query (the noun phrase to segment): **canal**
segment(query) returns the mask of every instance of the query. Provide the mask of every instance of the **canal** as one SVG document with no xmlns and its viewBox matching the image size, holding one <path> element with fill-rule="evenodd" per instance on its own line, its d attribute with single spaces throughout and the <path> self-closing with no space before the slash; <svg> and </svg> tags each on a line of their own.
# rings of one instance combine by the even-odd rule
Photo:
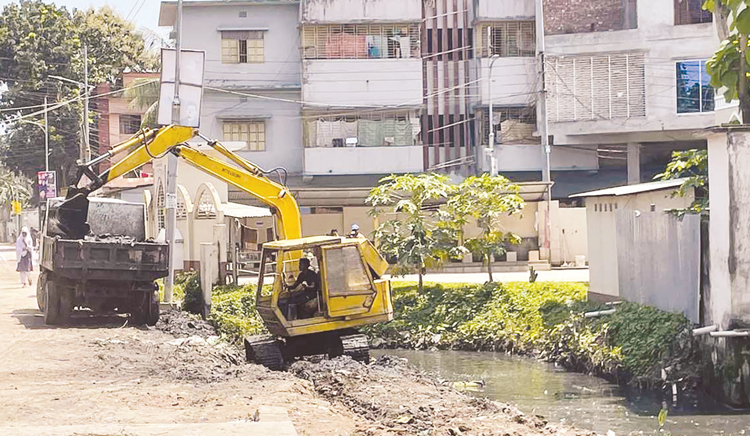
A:
<svg viewBox="0 0 750 436">
<path fill-rule="evenodd" d="M 662 398 L 642 395 L 596 377 L 570 372 L 551 364 L 524 357 L 510 356 L 502 353 L 441 351 L 373 350 L 376 355 L 388 354 L 408 359 L 412 365 L 441 379 L 449 381 L 484 381 L 484 387 L 474 391 L 474 384 L 469 384 L 470 394 L 516 405 L 524 413 L 544 416 L 548 421 L 575 425 L 580 428 L 593 430 L 600 434 L 633 435 L 666 434 L 685 436 L 728 435 L 750 435 L 750 412 L 733 411 L 716 404 L 706 397 L 680 398 L 674 405 L 670 397 L 666 404 Z M 664 403 L 670 409 L 663 434 L 659 432 L 657 416 Z"/>
</svg>

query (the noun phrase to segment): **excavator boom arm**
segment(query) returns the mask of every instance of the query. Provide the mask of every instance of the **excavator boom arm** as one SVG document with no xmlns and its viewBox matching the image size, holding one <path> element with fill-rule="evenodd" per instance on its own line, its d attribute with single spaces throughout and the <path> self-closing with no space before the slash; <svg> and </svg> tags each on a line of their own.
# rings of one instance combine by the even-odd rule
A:
<svg viewBox="0 0 750 436">
<path fill-rule="evenodd" d="M 156 130 L 144 130 L 130 139 L 116 146 L 105 155 L 83 166 L 83 173 L 93 175 L 91 166 L 107 157 L 135 148 L 132 152 L 98 176 L 94 175 L 92 183 L 88 186 L 74 190 L 67 196 L 71 207 L 61 207 L 62 210 L 79 208 L 82 203 L 81 197 L 117 178 L 169 152 L 173 152 L 195 167 L 224 181 L 250 194 L 273 209 L 276 220 L 279 237 L 283 239 L 294 239 L 302 237 L 300 211 L 296 200 L 286 187 L 266 177 L 259 167 L 235 154 L 218 142 L 209 141 L 209 145 L 240 167 L 231 165 L 188 146 L 181 145 L 198 134 L 193 128 L 172 125 Z M 85 219 L 85 213 L 74 211 L 78 213 L 63 214 L 60 218 L 64 228 L 80 229 L 84 223 L 63 222 L 67 216 L 69 221 Z M 77 197 L 74 202 L 73 196 Z"/>
</svg>

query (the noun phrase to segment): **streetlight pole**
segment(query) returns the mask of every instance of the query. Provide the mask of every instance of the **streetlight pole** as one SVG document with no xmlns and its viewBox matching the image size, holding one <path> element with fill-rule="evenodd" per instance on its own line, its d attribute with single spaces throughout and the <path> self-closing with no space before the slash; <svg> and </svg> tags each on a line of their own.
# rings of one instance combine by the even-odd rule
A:
<svg viewBox="0 0 750 436">
<path fill-rule="evenodd" d="M 165 303 L 172 304 L 174 277 L 174 260 L 177 198 L 177 171 L 178 167 L 177 158 L 173 153 L 167 153 L 166 178 L 166 218 L 165 239 L 169 246 L 169 262 L 168 273 L 164 283 L 164 297 Z M 176 125 L 180 125 L 180 71 L 181 49 L 182 30 L 183 4 L 182 0 L 178 0 L 177 7 L 175 56 L 175 73 L 174 94 L 172 112 L 172 123 Z"/>
<path fill-rule="evenodd" d="M 79 154 L 79 158 L 83 163 L 91 161 L 89 142 L 88 115 L 88 100 L 89 92 L 87 68 L 87 50 L 84 44 L 84 63 L 86 71 L 85 76 L 85 83 L 59 76 L 53 75 L 47 76 L 50 78 L 75 84 L 79 87 L 79 92 L 83 91 L 84 97 L 83 119 L 82 128 L 82 139 Z"/>
<path fill-rule="evenodd" d="M 543 234 L 544 240 L 543 246 L 551 259 L 550 241 L 551 235 L 551 221 L 550 217 L 552 196 L 551 195 L 552 186 L 550 161 L 551 147 L 549 143 L 547 108 L 547 99 L 545 79 L 545 45 L 544 22 L 544 9 L 543 0 L 536 0 L 536 36 L 539 71 L 539 86 L 537 102 L 539 118 L 538 127 L 545 160 L 545 164 L 543 174 L 543 181 L 547 183 L 546 194 L 545 192 L 546 207 L 545 222 Z"/>
<path fill-rule="evenodd" d="M 44 100 L 44 113 L 45 147 L 45 172 L 49 172 L 49 142 L 48 119 L 48 111 L 47 98 L 45 95 Z"/>
</svg>

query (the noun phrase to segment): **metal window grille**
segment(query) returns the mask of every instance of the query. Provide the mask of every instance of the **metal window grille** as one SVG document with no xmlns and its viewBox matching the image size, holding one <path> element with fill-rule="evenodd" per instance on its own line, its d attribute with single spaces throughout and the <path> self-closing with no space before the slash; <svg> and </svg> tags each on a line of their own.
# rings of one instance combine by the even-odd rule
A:
<svg viewBox="0 0 750 436">
<path fill-rule="evenodd" d="M 158 230 L 165 229 L 166 227 L 166 218 L 165 197 L 165 193 L 163 185 L 159 184 L 157 191 L 157 220 Z"/>
<path fill-rule="evenodd" d="M 684 61 L 676 63 L 676 89 L 677 91 L 676 110 L 678 114 L 687 113 L 710 112 L 715 110 L 714 90 L 710 83 L 710 77 L 706 68 L 706 61 L 699 61 Z"/>
<path fill-rule="evenodd" d="M 495 144 L 512 143 L 527 143 L 531 142 L 538 143 L 538 139 L 532 136 L 536 129 L 536 106 L 522 106 L 518 107 L 493 107 L 495 136 Z M 484 144 L 489 144 L 489 108 L 485 108 L 482 113 L 481 136 L 484 140 Z"/>
<path fill-rule="evenodd" d="M 420 28 L 418 23 L 412 24 L 352 24 L 330 25 L 304 25 L 302 31 L 303 59 L 364 59 L 421 57 Z"/>
<path fill-rule="evenodd" d="M 221 43 L 222 63 L 264 63 L 264 31 L 221 31 L 222 41 Z"/>
<path fill-rule="evenodd" d="M 188 218 L 188 214 L 186 204 L 184 198 L 180 195 L 178 194 L 177 206 L 176 211 L 176 218 L 179 220 L 185 220 Z"/>
<path fill-rule="evenodd" d="M 550 122 L 557 122 L 642 117 L 646 115 L 645 77 L 644 54 L 630 52 L 588 56 L 570 56 L 548 57 L 546 63 L 547 101 Z"/>
<path fill-rule="evenodd" d="M 134 134 L 140 130 L 141 120 L 141 115 L 119 114 L 119 128 L 120 134 Z"/>
<path fill-rule="evenodd" d="M 703 0 L 674 0 L 674 25 L 682 25 L 704 23 L 711 23 L 713 20 L 713 14 L 709 11 L 702 9 Z"/>
<path fill-rule="evenodd" d="M 481 24 L 475 34 L 480 35 L 480 39 L 475 43 L 480 57 L 489 57 L 496 55 L 503 57 L 531 57 L 535 56 L 536 49 L 535 32 L 535 21 L 504 21 L 485 24 Z"/>
<path fill-rule="evenodd" d="M 247 150 L 254 151 L 264 151 L 266 146 L 265 125 L 265 121 L 225 121 L 223 124 L 223 141 L 241 141 L 247 143 Z"/>
<path fill-rule="evenodd" d="M 420 117 L 418 111 L 392 111 L 345 115 L 311 115 L 306 117 L 305 123 L 304 142 L 306 147 L 310 148 L 314 147 L 377 146 L 405 146 L 421 144 L 421 130 Z M 356 138 L 356 143 L 347 143 L 347 139 Z"/>
<path fill-rule="evenodd" d="M 196 219 L 214 219 L 217 215 L 216 206 L 213 201 L 213 198 L 207 190 L 202 192 L 197 204 L 197 210 Z"/>
</svg>

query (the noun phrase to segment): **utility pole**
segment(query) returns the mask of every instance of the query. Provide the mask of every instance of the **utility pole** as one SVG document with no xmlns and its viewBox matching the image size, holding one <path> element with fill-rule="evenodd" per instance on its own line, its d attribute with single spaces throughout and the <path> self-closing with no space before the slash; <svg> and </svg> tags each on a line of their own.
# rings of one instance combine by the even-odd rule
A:
<svg viewBox="0 0 750 436">
<path fill-rule="evenodd" d="M 488 91 L 489 106 L 488 111 L 489 136 L 488 145 L 485 151 L 489 158 L 490 162 L 490 176 L 497 176 L 498 169 L 497 168 L 497 159 L 495 156 L 495 152 L 494 148 L 495 144 L 495 133 L 494 114 L 492 88 L 493 67 L 496 60 L 501 57 L 498 55 L 493 55 L 489 68 Z M 488 49 L 492 52 L 492 47 L 490 44 L 490 37 L 488 36 Z M 488 31 L 488 35 L 492 33 Z"/>
<path fill-rule="evenodd" d="M 543 174 L 543 181 L 547 183 L 547 187 L 545 193 L 546 207 L 544 231 L 544 241 L 543 245 L 551 259 L 550 244 L 550 236 L 551 222 L 550 218 L 551 206 L 551 193 L 552 185 L 550 165 L 550 160 L 551 148 L 549 142 L 547 108 L 547 101 L 545 77 L 546 68 L 545 63 L 544 11 L 543 0 L 536 0 L 536 34 L 537 50 L 539 70 L 540 77 L 538 82 L 539 86 L 537 102 L 539 119 L 537 124 L 541 139 L 542 153 L 544 153 L 545 163 Z"/>
<path fill-rule="evenodd" d="M 45 171 L 48 172 L 49 170 L 49 131 L 47 103 L 47 95 L 44 98 L 44 119 L 45 141 Z"/>
<path fill-rule="evenodd" d="M 166 182 L 166 218 L 165 239 L 169 246 L 169 264 L 168 275 L 165 280 L 164 295 L 165 303 L 171 304 L 173 296 L 174 272 L 174 257 L 177 201 L 177 157 L 172 153 L 167 153 Z M 182 0 L 178 0 L 177 8 L 175 58 L 175 71 L 174 98 L 172 104 L 172 123 L 176 125 L 180 125 L 180 109 L 181 105 L 179 93 L 180 85 L 180 68 L 182 29 L 183 4 Z"/>
<path fill-rule="evenodd" d="M 87 46 L 84 42 L 83 49 L 84 75 L 84 90 L 83 99 L 84 103 L 83 112 L 82 133 L 80 153 L 79 154 L 79 158 L 83 163 L 91 161 L 89 140 L 88 117 L 89 116 L 88 109 L 88 73 L 87 50 Z"/>
</svg>

